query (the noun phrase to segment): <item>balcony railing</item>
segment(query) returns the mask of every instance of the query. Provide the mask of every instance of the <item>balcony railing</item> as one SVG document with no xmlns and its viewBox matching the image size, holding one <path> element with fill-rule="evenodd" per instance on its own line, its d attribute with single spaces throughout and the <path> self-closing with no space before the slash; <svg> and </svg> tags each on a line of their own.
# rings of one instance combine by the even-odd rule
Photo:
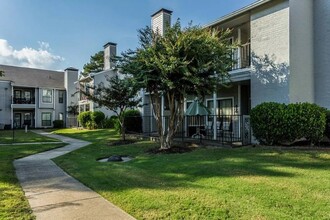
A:
<svg viewBox="0 0 330 220">
<path fill-rule="evenodd" d="M 240 46 L 236 49 L 233 52 L 232 57 L 235 62 L 233 66 L 232 65 L 232 70 L 234 70 L 246 68 L 250 67 L 251 63 L 251 50 L 250 43 L 247 43 Z"/>
<path fill-rule="evenodd" d="M 35 104 L 35 99 L 33 98 L 14 98 L 13 100 L 13 104 Z"/>
</svg>

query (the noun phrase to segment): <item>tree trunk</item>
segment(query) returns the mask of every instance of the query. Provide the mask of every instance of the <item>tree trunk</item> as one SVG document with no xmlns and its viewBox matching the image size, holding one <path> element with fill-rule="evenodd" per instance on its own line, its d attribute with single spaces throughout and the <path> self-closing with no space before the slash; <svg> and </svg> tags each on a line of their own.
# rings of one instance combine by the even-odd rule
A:
<svg viewBox="0 0 330 220">
<path fill-rule="evenodd" d="M 158 132 L 159 136 L 160 148 L 162 150 L 171 148 L 173 143 L 174 136 L 177 130 L 177 129 L 182 121 L 183 115 L 183 100 L 184 100 L 183 96 L 177 97 L 173 94 L 167 94 L 167 97 L 169 101 L 169 107 L 170 111 L 168 127 L 166 133 L 166 129 L 164 126 L 163 128 L 162 119 L 161 111 L 163 107 L 161 104 L 161 99 L 159 94 L 156 95 L 151 95 L 151 101 L 154 108 L 154 113 L 156 117 Z M 176 102 L 175 98 L 179 99 Z"/>
</svg>

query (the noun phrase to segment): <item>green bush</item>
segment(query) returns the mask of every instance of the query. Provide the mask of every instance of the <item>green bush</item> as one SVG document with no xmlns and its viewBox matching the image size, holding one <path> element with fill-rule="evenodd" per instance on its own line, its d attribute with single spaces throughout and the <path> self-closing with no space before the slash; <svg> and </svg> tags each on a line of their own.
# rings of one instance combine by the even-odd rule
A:
<svg viewBox="0 0 330 220">
<path fill-rule="evenodd" d="M 330 140 L 330 111 L 328 110 L 326 110 L 326 125 L 325 134 Z"/>
<path fill-rule="evenodd" d="M 127 110 L 123 113 L 124 115 L 125 131 L 129 133 L 131 132 L 134 133 L 138 133 L 142 132 L 142 118 L 140 112 L 137 110 Z"/>
<path fill-rule="evenodd" d="M 326 113 L 325 109 L 314 104 L 306 103 L 299 103 L 286 105 L 272 102 L 262 103 L 251 110 L 251 124 L 253 131 L 253 133 L 256 138 L 261 144 L 274 145 L 288 142 L 292 142 L 298 139 L 305 138 L 313 143 L 319 142 L 323 137 L 326 126 Z"/>
<path fill-rule="evenodd" d="M 63 128 L 64 127 L 64 123 L 63 120 L 54 120 L 53 123 L 53 127 L 56 128 Z"/>
<path fill-rule="evenodd" d="M 78 120 L 81 126 L 85 128 L 87 128 L 90 123 L 92 120 L 92 113 L 91 111 L 87 111 L 85 112 L 81 112 L 78 116 Z"/>
<path fill-rule="evenodd" d="M 104 128 L 111 128 L 111 129 L 115 127 L 115 121 L 119 119 L 118 118 L 117 116 L 112 116 L 110 117 L 111 118 L 107 117 L 103 120 L 103 124 Z"/>
<path fill-rule="evenodd" d="M 96 128 L 101 128 L 103 127 L 102 123 L 103 125 L 102 121 L 103 122 L 105 118 L 105 114 L 103 112 L 99 111 L 96 111 L 92 113 L 91 118 L 92 122 L 95 124 Z"/>
</svg>

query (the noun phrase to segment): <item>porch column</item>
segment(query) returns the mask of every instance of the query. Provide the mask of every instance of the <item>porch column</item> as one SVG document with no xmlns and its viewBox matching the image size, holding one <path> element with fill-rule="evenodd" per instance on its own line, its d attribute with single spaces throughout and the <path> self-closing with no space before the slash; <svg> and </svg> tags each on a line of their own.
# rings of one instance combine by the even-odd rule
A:
<svg viewBox="0 0 330 220">
<path fill-rule="evenodd" d="M 242 64 L 241 55 L 241 48 L 239 45 L 237 54 L 238 58 L 237 56 L 238 60 L 237 58 L 238 62 L 237 65 L 238 69 L 240 69 L 242 65 L 240 64 Z M 241 42 L 241 28 L 239 28 L 237 29 L 238 33 L 238 43 L 240 46 Z"/>
<path fill-rule="evenodd" d="M 237 107 L 238 123 L 238 134 L 240 138 L 241 132 L 241 85 L 238 85 L 238 94 Z"/>
<path fill-rule="evenodd" d="M 217 104 L 216 102 L 217 98 L 217 94 L 215 90 L 213 93 L 213 139 L 216 140 L 217 136 L 217 119 L 216 110 Z"/>
<path fill-rule="evenodd" d="M 184 128 L 184 133 L 181 135 L 184 135 L 186 137 L 188 135 L 187 132 L 188 128 L 187 130 L 188 123 L 187 125 L 187 118 L 185 114 L 184 116 L 184 126 L 183 124 Z M 184 101 L 184 112 L 186 112 L 187 108 L 187 99 L 185 96 Z"/>
<path fill-rule="evenodd" d="M 12 84 L 11 85 L 11 127 L 13 130 L 14 126 L 14 116 L 13 111 L 14 97 L 14 88 Z"/>
</svg>

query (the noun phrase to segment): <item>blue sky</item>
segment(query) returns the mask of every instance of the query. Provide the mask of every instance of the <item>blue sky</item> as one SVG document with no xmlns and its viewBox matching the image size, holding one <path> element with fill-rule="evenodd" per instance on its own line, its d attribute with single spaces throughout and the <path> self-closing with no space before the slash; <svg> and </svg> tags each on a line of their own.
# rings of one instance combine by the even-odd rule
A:
<svg viewBox="0 0 330 220">
<path fill-rule="evenodd" d="M 110 41 L 118 44 L 117 52 L 137 48 L 137 30 L 150 24 L 152 14 L 161 8 L 165 8 L 173 11 L 172 21 L 180 18 L 183 27 L 191 21 L 195 24 L 203 25 L 211 22 L 224 15 L 254 2 L 256 0 L 205 0 L 201 1 L 183 0 L 0 0 L 0 64 L 12 65 L 61 70 L 71 66 L 81 70 L 84 64 L 89 61 L 90 56 L 103 49 L 103 45 Z"/>
</svg>

